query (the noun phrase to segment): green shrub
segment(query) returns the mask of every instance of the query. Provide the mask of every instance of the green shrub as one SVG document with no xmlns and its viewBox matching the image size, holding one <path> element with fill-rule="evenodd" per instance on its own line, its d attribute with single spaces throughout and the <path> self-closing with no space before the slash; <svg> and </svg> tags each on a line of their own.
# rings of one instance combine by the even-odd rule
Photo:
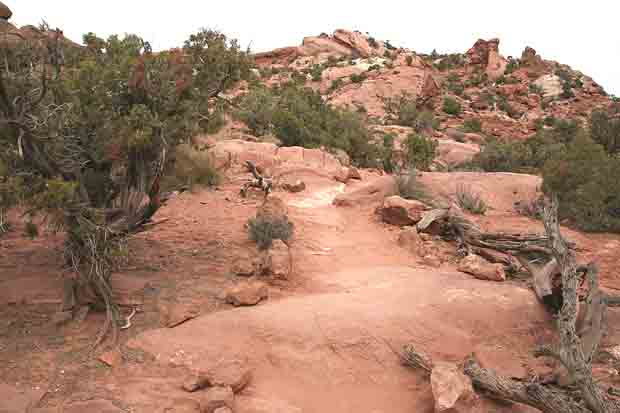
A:
<svg viewBox="0 0 620 413">
<path fill-rule="evenodd" d="M 536 94 L 542 96 L 543 94 L 543 88 L 540 86 L 533 83 L 530 83 L 529 85 L 529 89 L 530 93 Z"/>
<path fill-rule="evenodd" d="M 374 37 L 368 37 L 368 42 L 370 46 L 371 47 L 375 49 L 378 47 L 378 43 Z"/>
<path fill-rule="evenodd" d="M 238 109 L 234 113 L 235 118 L 245 123 L 252 135 L 260 137 L 271 132 L 273 120 L 274 112 L 277 104 L 276 99 L 271 91 L 265 87 L 259 86 L 243 97 Z"/>
<path fill-rule="evenodd" d="M 444 98 L 443 103 L 443 111 L 447 114 L 455 116 L 457 116 L 461 113 L 462 109 L 460 103 L 455 99 L 451 97 L 448 96 Z"/>
<path fill-rule="evenodd" d="M 521 115 L 508 101 L 505 96 L 500 96 L 498 103 L 498 108 L 503 111 L 510 117 L 514 119 L 518 119 Z"/>
<path fill-rule="evenodd" d="M 413 56 L 409 55 L 407 55 L 405 59 L 406 59 L 406 63 L 408 66 L 412 66 L 413 60 Z"/>
<path fill-rule="evenodd" d="M 568 219 L 577 228 L 587 231 L 620 231 L 620 172 L 620 158 L 609 155 L 602 146 L 592 141 L 590 137 L 584 134 L 579 134 L 574 140 L 567 145 L 565 150 L 545 164 L 543 171 L 543 187 L 546 193 L 554 193 L 558 195 L 562 206 L 559 212 L 561 219 Z"/>
<path fill-rule="evenodd" d="M 459 75 L 456 73 L 451 73 L 446 77 L 447 81 L 451 83 L 459 81 Z"/>
<path fill-rule="evenodd" d="M 318 148 L 322 146 L 341 149 L 347 152 L 353 161 L 358 165 L 364 167 L 377 167 L 378 149 L 371 141 L 370 134 L 362 116 L 358 113 L 351 111 L 332 107 L 324 101 L 320 93 L 293 83 L 289 83 L 273 89 L 259 88 L 252 90 L 241 99 L 240 108 L 250 113 L 244 114 L 244 119 L 255 121 L 259 125 L 255 129 L 265 132 L 269 131 L 281 141 L 283 146 L 299 146 L 307 148 Z M 265 102 L 261 106 L 254 102 Z"/>
<path fill-rule="evenodd" d="M 311 69 L 310 73 L 312 77 L 312 81 L 318 82 L 321 81 L 322 77 L 322 73 L 324 69 L 324 67 L 323 66 L 318 64 L 314 64 Z"/>
<path fill-rule="evenodd" d="M 388 116 L 389 121 L 395 124 L 403 126 L 415 127 L 418 117 L 417 105 L 415 99 L 403 92 L 399 97 L 391 98 L 385 98 L 383 102 L 385 111 Z"/>
<path fill-rule="evenodd" d="M 423 110 L 418 116 L 416 126 L 415 125 L 416 132 L 420 133 L 425 131 L 432 130 L 436 130 L 439 128 L 440 124 L 439 120 L 435 118 L 434 113 L 429 110 Z"/>
<path fill-rule="evenodd" d="M 463 96 L 464 90 L 464 86 L 462 83 L 458 82 L 448 83 L 448 90 L 457 96 Z"/>
<path fill-rule="evenodd" d="M 518 60 L 510 58 L 508 63 L 506 67 L 505 72 L 506 74 L 510 74 L 514 72 L 514 71 L 518 69 L 520 64 Z"/>
<path fill-rule="evenodd" d="M 264 251 L 271 248 L 274 240 L 281 240 L 286 243 L 292 237 L 294 230 L 293 223 L 288 220 L 288 217 L 284 216 L 279 216 L 263 215 L 255 218 L 251 218 L 248 222 L 248 232 L 251 240 L 252 240 L 256 243 L 259 250 Z"/>
<path fill-rule="evenodd" d="M 463 209 L 473 214 L 484 215 L 488 209 L 485 201 L 484 201 L 479 193 L 473 191 L 471 187 L 462 184 L 457 186 L 456 192 L 456 196 L 457 204 Z"/>
<path fill-rule="evenodd" d="M 411 169 L 415 168 L 421 170 L 429 170 L 430 167 L 436 156 L 437 142 L 424 136 L 413 133 L 408 135 L 405 145 L 407 150 L 407 162 Z"/>
<path fill-rule="evenodd" d="M 213 166 L 209 153 L 205 150 L 199 150 L 190 146 L 189 144 L 182 144 L 177 147 L 174 154 L 174 165 L 171 172 L 164 181 L 164 186 L 168 189 L 176 189 L 182 186 L 188 186 L 191 190 L 199 186 L 217 186 L 220 182 L 220 175 Z"/>
<path fill-rule="evenodd" d="M 328 90 L 328 93 L 332 93 L 342 86 L 344 83 L 341 78 L 340 78 L 333 80 Z"/>
<path fill-rule="evenodd" d="M 465 132 L 478 133 L 482 132 L 482 124 L 479 118 L 471 118 L 465 120 L 463 125 L 463 129 Z"/>
<path fill-rule="evenodd" d="M 350 77 L 351 82 L 354 83 L 360 83 L 367 79 L 367 75 L 364 73 L 360 73 L 362 74 L 352 74 Z"/>
<path fill-rule="evenodd" d="M 560 96 L 561 98 L 565 99 L 569 99 L 574 97 L 575 96 L 571 85 L 570 82 L 563 82 L 562 85 L 562 92 Z"/>
<path fill-rule="evenodd" d="M 546 116 L 544 119 L 544 124 L 547 126 L 552 126 L 555 124 L 556 120 L 556 119 L 554 116 L 550 115 L 551 116 Z"/>
<path fill-rule="evenodd" d="M 597 110 L 592 112 L 589 121 L 589 129 L 593 140 L 603 146 L 609 154 L 620 153 L 620 119 L 612 119 L 605 111 Z"/>
</svg>

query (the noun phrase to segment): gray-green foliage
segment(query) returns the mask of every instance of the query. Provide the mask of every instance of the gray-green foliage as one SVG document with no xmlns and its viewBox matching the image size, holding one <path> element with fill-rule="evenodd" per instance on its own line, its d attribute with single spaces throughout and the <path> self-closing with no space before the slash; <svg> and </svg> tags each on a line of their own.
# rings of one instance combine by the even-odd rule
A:
<svg viewBox="0 0 620 413">
<path fill-rule="evenodd" d="M 421 170 L 429 170 L 430 167 L 436 156 L 437 142 L 430 138 L 417 134 L 413 133 L 408 136 L 405 144 L 406 146 L 407 163 L 411 168 L 415 168 Z"/>
<path fill-rule="evenodd" d="M 470 187 L 462 184 L 457 186 L 456 192 L 456 196 L 457 204 L 463 209 L 471 213 L 480 215 L 484 215 L 488 209 L 486 202 L 482 198 L 480 194 L 476 192 Z"/>
<path fill-rule="evenodd" d="M 370 142 L 370 134 L 361 113 L 333 107 L 326 103 L 318 92 L 292 83 L 289 83 L 276 88 L 257 87 L 241 98 L 240 105 L 241 109 L 235 115 L 247 124 L 254 133 L 259 134 L 273 133 L 281 142 L 283 146 L 299 146 L 307 148 L 317 148 L 323 146 L 346 151 L 354 162 L 361 166 L 377 166 L 378 148 Z"/>
<path fill-rule="evenodd" d="M 248 232 L 251 239 L 256 243 L 259 250 L 263 251 L 271 248 L 274 240 L 283 240 L 281 241 L 286 242 L 292 237 L 294 229 L 293 225 L 286 216 L 261 215 L 255 218 L 251 218 L 248 222 Z"/>
</svg>

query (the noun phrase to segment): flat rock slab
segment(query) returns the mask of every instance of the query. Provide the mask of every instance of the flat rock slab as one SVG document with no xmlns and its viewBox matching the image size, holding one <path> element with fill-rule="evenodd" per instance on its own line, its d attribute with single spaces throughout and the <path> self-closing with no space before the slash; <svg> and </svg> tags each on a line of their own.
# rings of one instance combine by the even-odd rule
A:
<svg viewBox="0 0 620 413">
<path fill-rule="evenodd" d="M 513 359 L 516 355 L 526 357 L 535 342 L 528 330 L 533 323 L 545 321 L 545 312 L 531 291 L 514 285 L 479 281 L 456 271 L 441 272 L 393 266 L 388 267 L 362 268 L 330 275 L 333 287 L 343 284 L 342 292 L 328 293 L 285 299 L 254 307 L 238 308 L 199 317 L 175 328 L 148 331 L 131 340 L 129 346 L 152 354 L 157 365 L 182 367 L 192 370 L 211 371 L 225 359 L 244 359 L 253 372 L 253 380 L 235 402 L 235 411 L 243 411 L 242 399 L 246 393 L 254 398 L 268 400 L 274 396 L 303 411 L 373 412 L 410 413 L 428 405 L 431 392 L 429 383 L 414 372 L 403 367 L 394 352 L 409 342 L 427 348 L 436 360 L 459 361 L 482 345 L 495 347 L 500 361 Z M 511 411 L 497 406 L 485 411 Z M 182 392 L 182 376 L 174 386 Z M 493 367 L 502 373 L 502 364 Z"/>
</svg>

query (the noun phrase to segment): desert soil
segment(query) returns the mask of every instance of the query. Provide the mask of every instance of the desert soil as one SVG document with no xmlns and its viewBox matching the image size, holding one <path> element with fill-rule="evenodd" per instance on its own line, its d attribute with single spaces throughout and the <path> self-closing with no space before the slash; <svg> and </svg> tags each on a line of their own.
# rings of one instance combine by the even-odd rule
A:
<svg viewBox="0 0 620 413">
<path fill-rule="evenodd" d="M 438 359 L 459 362 L 473 352 L 485 365 L 517 378 L 552 372 L 552 367 L 530 357 L 532 347 L 553 338 L 552 322 L 525 281 L 511 280 L 501 283 L 477 280 L 456 270 L 454 247 L 440 240 L 428 241 L 443 264 L 435 268 L 396 244 L 399 228 L 383 224 L 374 213 L 375 204 L 341 208 L 330 204 L 335 196 L 365 183 L 345 185 L 318 175 L 300 173 L 308 188 L 299 194 L 274 193 L 286 201 L 296 231 L 293 243 L 294 273 L 287 279 L 269 278 L 269 299 L 254 307 L 233 308 L 222 299 L 222 292 L 241 280 L 231 272 L 232 265 L 255 248 L 243 227 L 261 201 L 260 196 L 240 199 L 238 179 L 214 189 L 183 194 L 169 202 L 156 216 L 157 225 L 129 239 L 130 258 L 112 280 L 125 315 L 137 308 L 131 328 L 121 331 L 119 357 L 110 367 L 98 358 L 113 349 L 109 340 L 92 353 L 90 349 L 104 316 L 91 312 L 59 326 L 53 319 L 60 303 L 62 280 L 62 235 L 49 232 L 34 240 L 26 239 L 18 223 L 0 242 L 0 412 L 53 412 L 82 410 L 109 412 L 164 412 L 179 399 L 200 399 L 201 393 L 186 393 L 180 388 L 189 371 L 206 369 L 224 360 L 240 361 L 253 370 L 252 383 L 235 398 L 235 412 L 433 412 L 433 400 L 427 376 L 401 366 L 397 353 L 405 343 L 415 343 Z M 502 189 L 515 180 L 508 177 L 492 179 L 470 176 L 468 180 L 493 196 L 491 202 L 495 207 L 487 216 L 475 219 L 486 229 L 518 231 L 542 231 L 541 223 L 515 215 L 506 207 L 513 201 L 500 194 L 519 195 Z M 620 238 L 609 235 L 586 235 L 566 229 L 567 236 L 578 242 L 581 260 L 598 259 L 603 285 L 608 291 L 620 290 L 620 276 L 617 272 Z M 610 330 L 603 343 L 608 346 L 620 343 L 620 311 L 610 310 Z M 479 400 L 474 411 L 517 412 L 527 408 Z M 422 179 L 439 192 L 459 179 L 430 174 Z M 364 172 L 364 181 L 374 177 Z M 604 379 L 614 379 L 603 370 Z"/>
</svg>

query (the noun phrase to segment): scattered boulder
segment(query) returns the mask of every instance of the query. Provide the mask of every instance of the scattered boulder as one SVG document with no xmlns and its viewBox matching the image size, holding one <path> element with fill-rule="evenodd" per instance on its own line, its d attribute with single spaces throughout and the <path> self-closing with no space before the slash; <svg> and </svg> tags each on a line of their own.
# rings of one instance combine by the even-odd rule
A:
<svg viewBox="0 0 620 413">
<path fill-rule="evenodd" d="M 198 372 L 193 372 L 183 380 L 182 389 L 188 392 L 192 393 L 206 388 L 212 386 L 212 384 L 209 375 L 203 372 Z"/>
<path fill-rule="evenodd" d="M 475 254 L 469 254 L 461 260 L 458 266 L 459 271 L 472 275 L 476 278 L 483 280 L 496 281 L 506 281 L 506 276 L 503 264 L 494 264 Z"/>
<path fill-rule="evenodd" d="M 388 175 L 376 179 L 359 188 L 347 193 L 341 194 L 335 197 L 333 204 L 337 206 L 347 207 L 363 205 L 381 201 L 386 197 L 398 194 L 398 189 L 395 177 Z"/>
<path fill-rule="evenodd" d="M 299 180 L 298 180 L 294 182 L 296 183 L 291 183 L 287 182 L 282 185 L 282 188 L 287 191 L 292 193 L 296 193 L 304 191 L 306 189 L 306 185 L 303 181 Z"/>
<path fill-rule="evenodd" d="M 9 8 L 9 7 L 4 4 L 5 3 L 0 2 L 0 19 L 9 20 L 12 16 L 12 12 Z"/>
<path fill-rule="evenodd" d="M 256 280 L 248 280 L 250 281 L 240 283 L 230 288 L 226 293 L 225 300 L 226 302 L 235 306 L 252 306 L 257 304 L 262 300 L 268 298 L 268 289 L 266 283 Z"/>
<path fill-rule="evenodd" d="M 223 387 L 230 387 L 235 395 L 248 386 L 251 381 L 253 376 L 252 371 L 245 363 L 239 360 L 234 360 L 221 363 L 211 371 L 207 373 L 207 375 L 212 386 Z"/>
<path fill-rule="evenodd" d="M 431 385 L 432 391 L 435 401 L 435 412 L 443 412 L 454 408 L 459 401 L 466 401 L 474 395 L 473 388 L 470 380 L 461 370 L 458 365 L 449 363 L 437 363 L 433 368 L 431 374 Z"/>
<path fill-rule="evenodd" d="M 192 302 L 179 302 L 162 300 L 158 302 L 161 324 L 169 328 L 175 327 L 187 321 L 197 317 L 200 313 L 200 309 Z"/>
<path fill-rule="evenodd" d="M 207 371 L 195 371 L 189 374 L 185 379 L 182 385 L 182 389 L 191 393 L 211 387 L 231 388 L 234 394 L 238 393 L 248 386 L 252 379 L 252 370 L 246 364 L 240 360 L 227 360 L 214 366 Z"/>
<path fill-rule="evenodd" d="M 117 348 L 106 352 L 100 355 L 98 359 L 103 363 L 110 367 L 114 367 L 120 365 L 123 361 L 123 357 L 121 351 Z"/>
<path fill-rule="evenodd" d="M 415 224 L 421 220 L 423 214 L 428 208 L 425 203 L 415 200 L 407 200 L 395 195 L 385 199 L 382 207 L 378 208 L 377 212 L 381 217 L 383 221 L 389 224 L 399 226 L 409 226 Z"/>
<path fill-rule="evenodd" d="M 224 408 L 233 409 L 234 397 L 233 390 L 229 387 L 212 387 L 206 391 L 201 403 L 201 409 L 202 413 L 215 413 L 219 409 Z"/>
</svg>

